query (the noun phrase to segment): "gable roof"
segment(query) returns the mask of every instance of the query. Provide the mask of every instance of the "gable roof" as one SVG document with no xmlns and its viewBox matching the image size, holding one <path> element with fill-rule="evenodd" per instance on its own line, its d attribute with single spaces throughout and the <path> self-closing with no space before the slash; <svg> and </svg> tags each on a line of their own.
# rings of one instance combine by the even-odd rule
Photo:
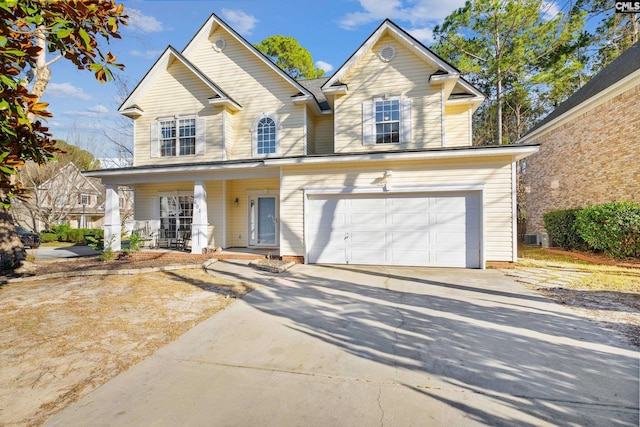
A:
<svg viewBox="0 0 640 427">
<path fill-rule="evenodd" d="M 125 100 L 119 108 L 118 111 L 126 115 L 139 115 L 143 112 L 137 104 L 140 99 L 158 78 L 163 70 L 165 70 L 176 60 L 180 62 L 208 87 L 210 88 L 214 95 L 210 100 L 210 104 L 212 99 L 218 102 L 227 102 L 237 109 L 242 107 L 237 103 L 195 66 L 190 62 L 172 46 L 168 46 L 162 54 L 143 78 Z"/>
<path fill-rule="evenodd" d="M 521 139 L 524 139 L 532 133 L 548 124 L 571 110 L 602 92 L 606 91 L 621 80 L 630 75 L 636 71 L 640 70 L 640 42 L 636 42 L 596 75 L 591 80 L 562 103 L 553 111 L 529 130 Z"/>
<path fill-rule="evenodd" d="M 102 185 L 99 179 L 91 178 L 83 175 L 79 168 L 73 163 L 73 162 L 69 162 L 58 170 L 58 171 L 54 176 L 47 180 L 37 187 L 38 189 L 45 190 L 49 189 L 53 185 L 60 185 L 56 182 L 60 179 L 72 188 L 78 191 L 82 191 L 84 190 L 93 194 L 101 194 L 101 190 L 100 188 Z"/>
<path fill-rule="evenodd" d="M 323 86 L 323 89 L 340 83 L 340 80 L 360 59 L 367 52 L 378 42 L 386 32 L 389 32 L 397 37 L 413 50 L 421 56 L 425 57 L 435 64 L 438 68 L 447 73 L 455 74 L 459 74 L 459 70 L 441 58 L 408 33 L 394 23 L 390 20 L 386 19 L 378 27 L 332 76 Z"/>
<path fill-rule="evenodd" d="M 329 77 L 325 77 L 321 78 L 304 80 L 298 82 L 305 87 L 316 99 L 322 111 L 328 111 L 331 109 L 325 95 L 322 91 L 322 87 L 329 79 Z"/>
<path fill-rule="evenodd" d="M 189 42 L 181 54 L 188 58 L 195 47 L 204 40 L 206 40 L 209 36 L 217 27 L 221 27 L 231 36 L 247 49 L 251 53 L 270 68 L 295 89 L 303 95 L 312 97 L 316 102 L 317 107 L 318 103 L 314 96 L 302 85 L 282 70 L 277 65 L 245 39 L 231 27 L 213 12 L 210 17 Z"/>
</svg>

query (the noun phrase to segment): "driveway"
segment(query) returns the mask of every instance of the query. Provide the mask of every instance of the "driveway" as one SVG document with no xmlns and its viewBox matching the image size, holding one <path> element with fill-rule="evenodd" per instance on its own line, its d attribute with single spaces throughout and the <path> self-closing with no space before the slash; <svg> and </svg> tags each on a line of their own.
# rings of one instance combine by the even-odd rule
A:
<svg viewBox="0 0 640 427">
<path fill-rule="evenodd" d="M 49 420 L 47 426 L 91 425 L 98 426 L 185 426 L 307 426 L 370 426 L 579 425 L 638 426 L 638 352 L 611 331 L 523 287 L 495 270 L 428 269 L 297 265 L 281 276 L 266 274 L 232 262 L 218 262 L 212 266 L 216 275 L 263 283 L 263 287 L 196 327 L 175 341 Z"/>
</svg>

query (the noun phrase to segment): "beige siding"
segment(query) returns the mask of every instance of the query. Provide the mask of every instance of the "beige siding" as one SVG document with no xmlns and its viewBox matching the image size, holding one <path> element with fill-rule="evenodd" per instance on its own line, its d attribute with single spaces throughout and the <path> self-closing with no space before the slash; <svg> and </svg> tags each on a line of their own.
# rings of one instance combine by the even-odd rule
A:
<svg viewBox="0 0 640 427">
<path fill-rule="evenodd" d="M 246 247 L 248 244 L 248 212 L 249 196 L 248 192 L 253 191 L 264 191 L 275 195 L 279 194 L 279 178 L 268 178 L 264 179 L 232 180 L 227 181 L 227 247 Z M 238 197 L 238 206 L 235 206 L 234 201 Z"/>
<path fill-rule="evenodd" d="M 307 127 L 306 131 L 307 135 L 307 154 L 316 154 L 315 139 L 316 135 L 315 128 L 315 122 L 311 112 L 307 108 Z"/>
<path fill-rule="evenodd" d="M 235 117 L 232 113 L 228 111 L 224 111 L 224 124 L 225 152 L 226 160 L 231 160 L 233 155 L 234 139 Z"/>
<path fill-rule="evenodd" d="M 229 159 L 252 158 L 252 136 L 251 129 L 256 119 L 263 113 L 274 113 L 280 122 L 280 156 L 295 156 L 303 154 L 304 105 L 294 105 L 292 99 L 299 91 L 221 28 L 217 28 L 211 35 L 208 40 L 189 53 L 188 59 L 242 107 L 241 111 L 234 113 L 233 128 L 233 149 Z M 212 49 L 211 43 L 220 37 L 224 38 L 227 47 L 221 52 L 217 52 Z"/>
<path fill-rule="evenodd" d="M 144 111 L 144 115 L 136 119 L 134 145 L 135 154 L 134 166 L 140 166 L 152 164 L 189 163 L 196 161 L 216 161 L 222 159 L 222 128 L 221 109 L 208 106 L 208 98 L 214 95 L 212 90 L 199 79 L 179 61 L 174 61 L 158 79 L 153 87 L 139 102 L 139 107 Z M 159 118 L 173 117 L 177 115 L 187 116 L 191 115 L 206 118 L 205 155 L 175 157 L 151 158 L 151 136 L 150 132 L 151 124 Z"/>
<path fill-rule="evenodd" d="M 334 151 L 334 120 L 333 115 L 326 115 L 315 118 L 315 146 L 316 150 L 315 154 L 332 154 Z"/>
<path fill-rule="evenodd" d="M 135 186 L 135 213 L 134 218 L 138 221 L 144 222 L 152 220 L 153 211 L 152 204 L 153 200 L 159 197 L 160 193 L 176 191 L 193 192 L 194 186 L 194 182 L 173 182 L 171 183 L 141 184 Z M 207 195 L 208 232 L 208 246 L 213 247 L 218 246 L 222 242 L 223 218 L 222 181 L 210 181 L 205 183 Z"/>
<path fill-rule="evenodd" d="M 304 243 L 303 238 L 304 222 L 303 207 L 304 199 L 302 189 L 323 188 L 381 187 L 380 183 L 386 170 L 393 170 L 392 186 L 436 186 L 460 184 L 465 185 L 484 185 L 484 212 L 485 258 L 490 261 L 512 261 L 513 235 L 511 179 L 511 158 L 493 158 L 489 159 L 457 161 L 395 162 L 371 162 L 366 165 L 359 163 L 348 163 L 338 165 L 292 166 L 284 168 L 281 195 L 281 210 L 282 228 L 281 255 L 304 256 Z M 380 188 L 380 195 L 384 194 Z"/>
<path fill-rule="evenodd" d="M 349 89 L 349 95 L 338 97 L 335 102 L 336 137 L 335 152 L 385 151 L 390 150 L 440 147 L 442 126 L 441 119 L 441 87 L 429 85 L 429 75 L 437 70 L 421 59 L 390 36 L 385 36 L 380 39 L 341 80 Z M 412 142 L 397 144 L 362 145 L 362 103 L 376 97 L 385 96 L 404 96 L 412 99 Z M 384 45 L 392 45 L 396 50 L 396 57 L 386 64 L 378 56 L 378 52 Z"/>
<path fill-rule="evenodd" d="M 445 106 L 445 147 L 464 146 L 471 146 L 471 107 L 468 105 Z"/>
</svg>

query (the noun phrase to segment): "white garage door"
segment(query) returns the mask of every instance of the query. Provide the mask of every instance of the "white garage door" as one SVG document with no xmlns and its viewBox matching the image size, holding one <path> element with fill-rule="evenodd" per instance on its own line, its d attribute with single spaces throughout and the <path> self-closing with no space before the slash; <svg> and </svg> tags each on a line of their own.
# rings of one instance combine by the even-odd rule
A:
<svg viewBox="0 0 640 427">
<path fill-rule="evenodd" d="M 310 195 L 308 204 L 307 231 L 308 242 L 307 251 L 308 262 L 315 263 L 424 266 L 480 268 L 480 199 L 477 193 L 452 193 L 434 194 L 430 193 L 386 196 L 370 195 Z"/>
</svg>

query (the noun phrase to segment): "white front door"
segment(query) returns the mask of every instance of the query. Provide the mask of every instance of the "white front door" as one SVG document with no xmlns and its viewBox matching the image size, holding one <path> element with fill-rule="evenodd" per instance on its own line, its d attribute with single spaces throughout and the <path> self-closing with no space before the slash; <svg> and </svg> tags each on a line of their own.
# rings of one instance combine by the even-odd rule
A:
<svg viewBox="0 0 640 427">
<path fill-rule="evenodd" d="M 276 196 L 251 196 L 249 203 L 249 246 L 277 246 L 278 230 L 278 209 Z"/>
</svg>

